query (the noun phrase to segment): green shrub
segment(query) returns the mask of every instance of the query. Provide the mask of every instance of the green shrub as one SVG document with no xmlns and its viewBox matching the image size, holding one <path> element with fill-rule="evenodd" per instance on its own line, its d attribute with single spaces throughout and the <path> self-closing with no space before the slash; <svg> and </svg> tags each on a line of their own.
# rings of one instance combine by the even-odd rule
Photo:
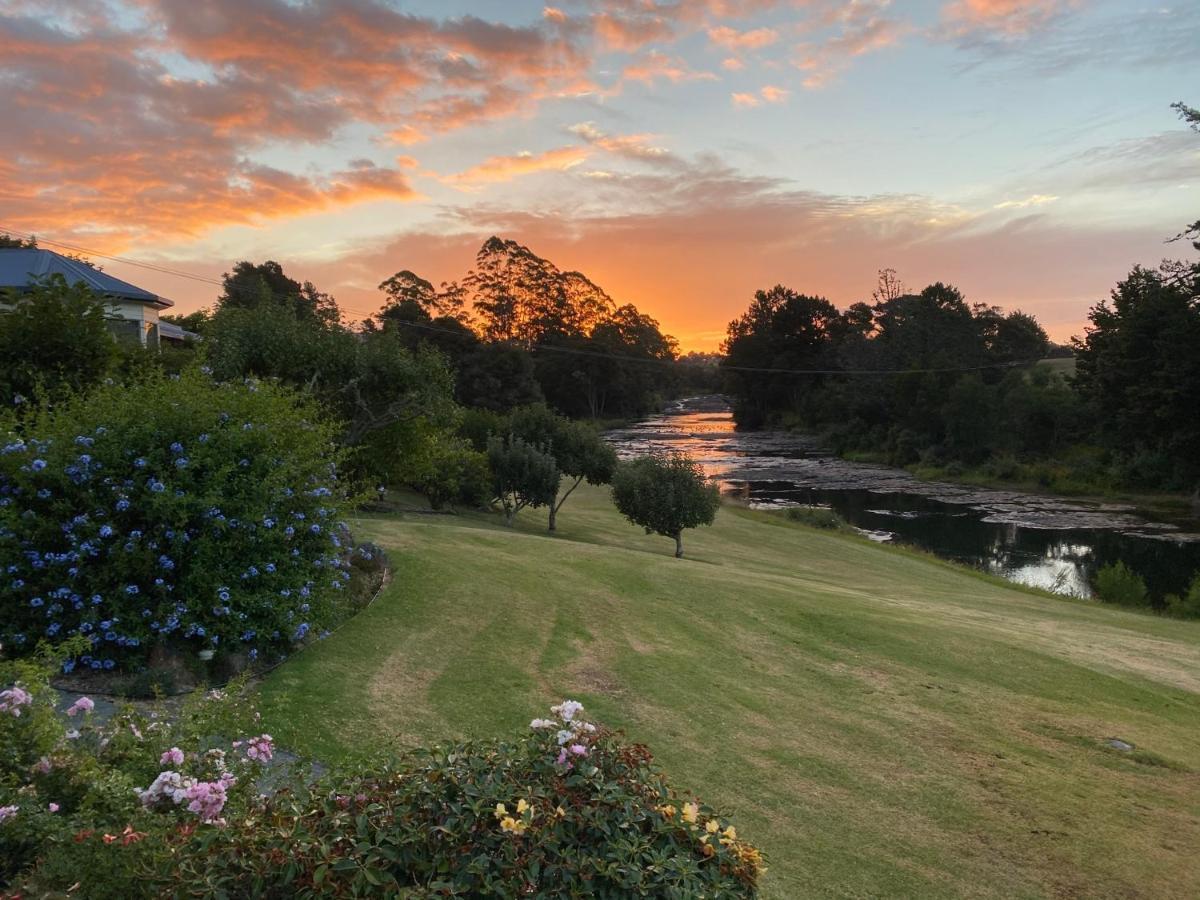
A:
<svg viewBox="0 0 1200 900">
<path fill-rule="evenodd" d="M 24 882 L 27 896 L 61 895 L 71 889 L 86 897 L 138 897 L 156 894 L 143 876 L 157 867 L 154 858 L 168 854 L 168 835 L 191 832 L 198 824 L 212 830 L 232 815 L 244 815 L 258 795 L 257 782 L 274 751 L 269 735 L 256 735 L 257 714 L 246 698 L 245 682 L 236 682 L 227 691 L 193 695 L 171 716 L 162 707 L 145 716 L 126 706 L 104 722 L 97 722 L 90 699 L 80 698 L 68 711 L 65 723 L 53 706 L 59 697 L 48 682 L 59 663 L 88 642 L 81 637 L 23 660 L 0 660 L 0 774 L 0 890 Z M 173 782 L 179 794 L 164 794 L 161 786 Z M 217 735 L 248 736 L 235 741 Z"/>
<path fill-rule="evenodd" d="M 473 449 L 465 439 L 439 435 L 427 443 L 419 463 L 415 464 L 407 480 L 409 485 L 426 496 L 432 509 L 437 510 L 455 503 L 470 507 L 484 507 L 491 498 L 492 478 L 487 456 Z"/>
<path fill-rule="evenodd" d="M 847 531 L 852 530 L 846 521 L 833 510 L 825 507 L 802 506 L 789 508 L 786 513 L 789 520 L 811 527 L 827 530 Z"/>
<path fill-rule="evenodd" d="M 1166 601 L 1166 607 L 1169 614 L 1184 618 L 1200 618 L 1200 573 L 1197 573 L 1190 584 L 1188 589 L 1184 595 L 1169 595 Z"/>
<path fill-rule="evenodd" d="M 506 523 L 511 526 L 517 513 L 526 506 L 535 508 L 552 505 L 557 495 L 561 473 L 554 458 L 545 447 L 527 442 L 518 436 L 510 434 L 506 439 L 494 434 L 487 440 L 487 461 L 492 474 L 492 495 L 505 513 Z"/>
<path fill-rule="evenodd" d="M 40 410 L 27 419 L 21 437 L 9 436 L 0 447 L 0 569 L 4 570 L 6 613 L 0 624 L 0 640 L 9 649 L 32 648 L 38 640 L 85 634 L 93 645 L 77 662 L 94 669 L 139 668 L 154 644 L 177 650 L 281 656 L 308 634 L 330 626 L 343 609 L 346 533 L 338 520 L 343 507 L 332 448 L 332 431 L 313 404 L 286 389 L 268 384 L 217 384 L 197 369 L 179 376 L 151 375 L 133 384 L 101 386 L 92 392 Z"/>
<path fill-rule="evenodd" d="M 370 774 L 332 777 L 302 792 L 276 794 L 245 820 L 231 821 L 227 828 L 196 834 L 178 845 L 162 869 L 163 891 L 171 895 L 210 895 L 221 887 L 254 885 L 265 897 L 392 896 L 410 888 L 413 896 L 709 897 L 753 897 L 764 863 L 758 851 L 738 838 L 734 827 L 707 806 L 681 798 L 669 788 L 644 747 L 626 744 L 618 735 L 580 722 L 578 703 L 556 706 L 560 719 L 534 721 L 533 736 L 516 742 L 482 741 L 443 745 L 378 765 Z"/>
<path fill-rule="evenodd" d="M 1148 593 L 1144 580 L 1130 569 L 1121 561 L 1100 568 L 1096 575 L 1095 586 L 1097 597 L 1104 602 L 1125 606 L 1139 607 L 1148 605 Z"/>
</svg>

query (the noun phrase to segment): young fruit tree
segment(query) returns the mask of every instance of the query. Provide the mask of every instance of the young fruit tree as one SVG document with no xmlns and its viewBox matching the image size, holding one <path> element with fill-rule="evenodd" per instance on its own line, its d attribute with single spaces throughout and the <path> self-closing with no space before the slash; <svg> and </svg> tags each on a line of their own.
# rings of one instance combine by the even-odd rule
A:
<svg viewBox="0 0 1200 900">
<path fill-rule="evenodd" d="M 544 446 L 553 457 L 559 470 L 571 481 L 568 487 L 549 504 L 548 531 L 556 531 L 557 515 L 570 495 L 584 480 L 593 485 L 610 484 L 618 462 L 615 451 L 590 424 L 571 420 L 558 414 L 544 405 L 533 405 L 514 410 L 510 417 L 509 426 L 512 433 L 530 443 Z"/>
<path fill-rule="evenodd" d="M 510 434 L 507 438 L 496 435 L 489 436 L 487 447 L 487 458 L 492 474 L 494 503 L 499 503 L 505 514 L 506 524 L 511 526 L 517 513 L 526 506 L 537 507 L 554 504 L 562 474 L 553 457 L 541 447 L 527 442 L 520 437 Z"/>
<path fill-rule="evenodd" d="M 613 500 L 619 511 L 633 523 L 643 527 L 647 534 L 654 533 L 673 538 L 676 544 L 675 557 L 683 557 L 682 530 L 712 523 L 720 504 L 718 487 L 706 478 L 698 464 L 682 453 L 642 457 L 619 464 L 612 483 Z"/>
</svg>

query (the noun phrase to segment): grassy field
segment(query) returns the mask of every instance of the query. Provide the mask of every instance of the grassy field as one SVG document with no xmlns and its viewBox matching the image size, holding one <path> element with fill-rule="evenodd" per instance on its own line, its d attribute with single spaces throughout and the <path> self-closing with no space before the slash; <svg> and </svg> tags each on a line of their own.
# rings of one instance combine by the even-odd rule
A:
<svg viewBox="0 0 1200 900">
<path fill-rule="evenodd" d="M 336 762 L 361 748 L 432 742 L 442 737 L 515 735 L 557 699 L 579 698 L 595 718 L 648 744 L 674 783 L 732 813 L 739 831 L 772 857 L 763 888 L 766 897 L 1197 897 L 1200 889 L 1200 623 L 1182 623 L 1024 592 L 915 554 L 792 524 L 781 517 L 726 507 L 713 527 L 686 536 L 687 560 L 673 560 L 671 541 L 646 535 L 618 518 L 601 489 L 581 489 L 564 508 L 557 538 L 543 534 L 545 515 L 524 513 L 515 532 L 481 515 L 375 517 L 357 522 L 357 533 L 387 546 L 398 574 L 370 610 L 272 674 L 262 687 L 267 729 L 284 744 Z M 1109 737 L 1135 744 L 1132 754 L 1110 748 Z"/>
</svg>

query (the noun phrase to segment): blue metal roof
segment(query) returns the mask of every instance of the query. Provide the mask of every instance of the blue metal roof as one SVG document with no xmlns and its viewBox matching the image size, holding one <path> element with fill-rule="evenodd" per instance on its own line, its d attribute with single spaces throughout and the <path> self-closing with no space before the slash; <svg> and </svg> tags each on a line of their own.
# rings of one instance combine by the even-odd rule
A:
<svg viewBox="0 0 1200 900">
<path fill-rule="evenodd" d="M 152 304 L 161 309 L 173 306 L 173 302 L 58 253 L 46 249 L 4 248 L 0 251 L 0 290 L 12 288 L 20 290 L 28 287 L 34 279 L 56 274 L 62 275 L 71 285 L 82 282 L 98 294 L 138 302 Z"/>
</svg>

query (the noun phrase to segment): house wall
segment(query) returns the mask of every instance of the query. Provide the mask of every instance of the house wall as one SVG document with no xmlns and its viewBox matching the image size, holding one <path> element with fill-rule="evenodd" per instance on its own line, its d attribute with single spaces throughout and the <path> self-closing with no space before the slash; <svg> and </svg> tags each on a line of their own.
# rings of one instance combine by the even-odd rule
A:
<svg viewBox="0 0 1200 900">
<path fill-rule="evenodd" d="M 138 340 L 142 345 L 158 346 L 159 341 L 158 334 L 159 310 L 150 304 L 128 301 L 110 301 L 111 318 L 137 323 L 138 327 L 136 334 Z M 133 337 L 131 330 L 126 327 L 113 328 L 119 337 Z"/>
</svg>

